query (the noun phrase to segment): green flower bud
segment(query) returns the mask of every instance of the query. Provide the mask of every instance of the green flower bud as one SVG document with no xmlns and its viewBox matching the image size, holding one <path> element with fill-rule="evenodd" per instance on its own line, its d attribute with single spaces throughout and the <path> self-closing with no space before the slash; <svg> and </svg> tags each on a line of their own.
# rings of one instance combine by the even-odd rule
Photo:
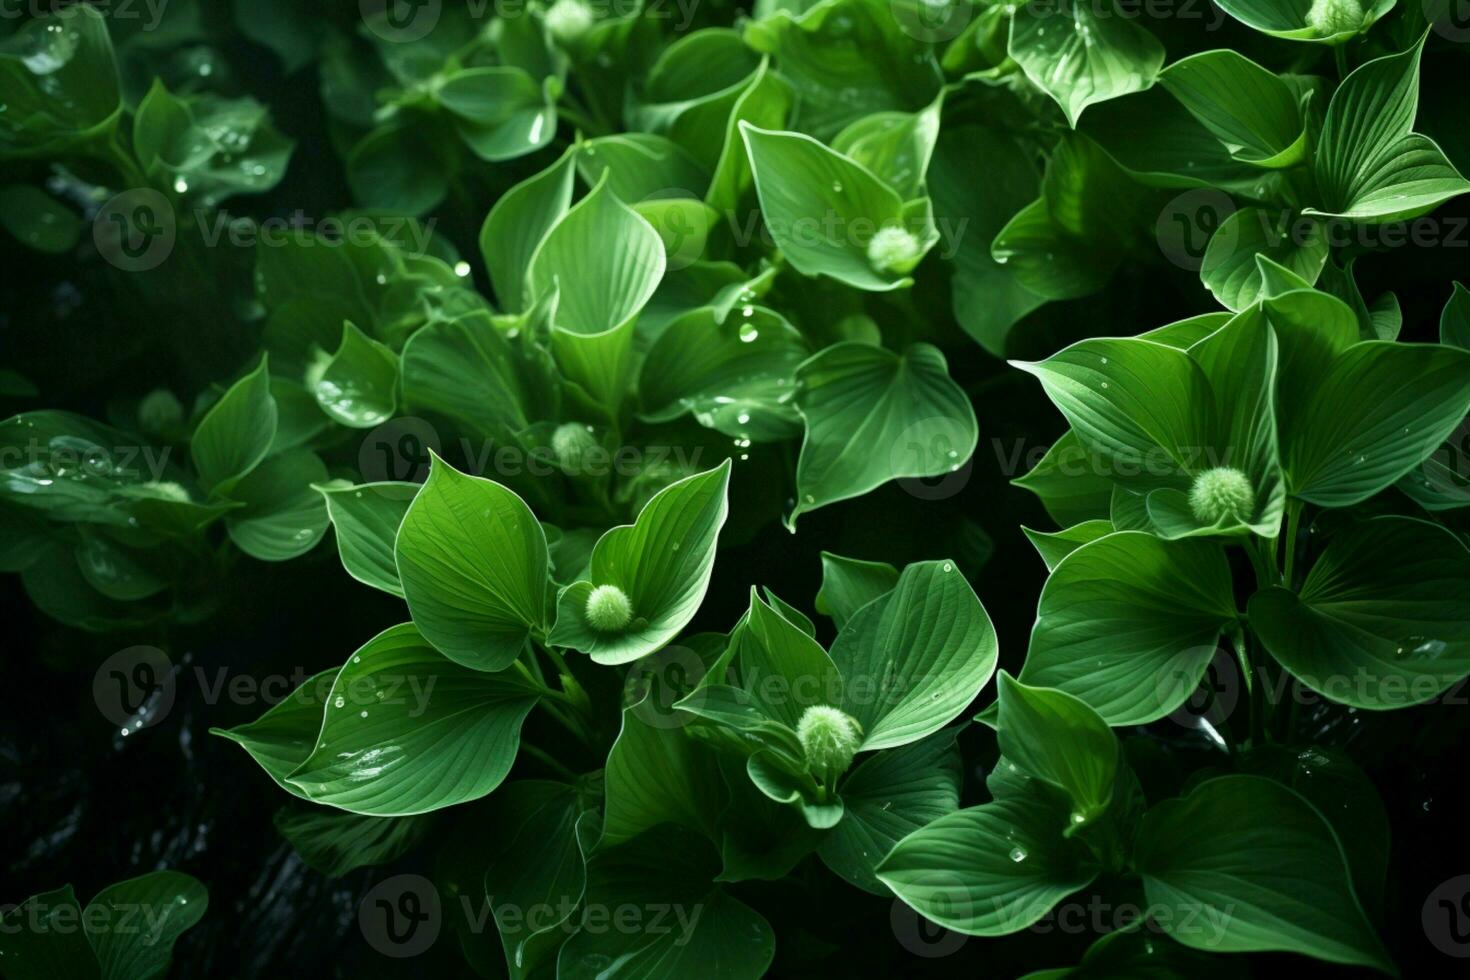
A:
<svg viewBox="0 0 1470 980">
<path fill-rule="evenodd" d="M 594 22 L 592 10 L 581 0 L 558 0 L 544 13 L 544 22 L 549 34 L 559 43 L 565 44 L 575 41 L 587 32 Z"/>
<path fill-rule="evenodd" d="M 606 633 L 618 632 L 626 628 L 633 618 L 632 602 L 624 591 L 615 585 L 600 585 L 593 589 L 587 599 L 585 612 L 587 621 L 595 631 Z"/>
<path fill-rule="evenodd" d="M 156 436 L 168 434 L 183 423 L 183 407 L 177 397 L 166 389 L 155 389 L 144 397 L 138 405 L 137 414 L 139 424 L 146 433 Z"/>
<path fill-rule="evenodd" d="M 588 426 L 578 423 L 566 423 L 559 426 L 553 433 L 551 439 L 551 447 L 559 465 L 568 473 L 576 474 L 582 472 L 587 454 L 598 449 L 600 445 Z"/>
<path fill-rule="evenodd" d="M 1249 519 L 1254 510 L 1255 494 L 1248 478 L 1242 471 L 1232 467 L 1217 467 L 1202 472 L 1195 478 L 1189 494 L 1189 502 L 1195 517 L 1203 523 L 1214 524 L 1229 516 L 1244 521 Z"/>
<path fill-rule="evenodd" d="M 797 734 L 806 756 L 809 766 L 813 772 L 834 777 L 846 771 L 851 764 L 862 737 L 861 727 L 855 719 L 839 709 L 826 705 L 814 705 L 805 709 L 797 724 Z"/>
<path fill-rule="evenodd" d="M 867 247 L 867 259 L 876 271 L 887 273 L 905 274 L 911 271 L 918 263 L 922 256 L 921 244 L 916 236 L 902 228 L 890 226 L 879 229 L 870 240 Z"/>
<path fill-rule="evenodd" d="M 1357 32 L 1363 24 L 1364 12 L 1360 0 L 1314 0 L 1306 16 L 1307 24 L 1317 32 L 1318 36 L 1326 37 L 1345 32 Z"/>
</svg>

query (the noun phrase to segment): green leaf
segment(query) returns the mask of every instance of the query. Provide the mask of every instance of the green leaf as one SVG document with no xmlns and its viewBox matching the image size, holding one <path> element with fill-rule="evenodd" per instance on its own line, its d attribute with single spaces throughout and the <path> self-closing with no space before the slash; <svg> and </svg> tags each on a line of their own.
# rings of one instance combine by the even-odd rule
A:
<svg viewBox="0 0 1470 980">
<path fill-rule="evenodd" d="M 978 427 L 970 401 L 949 376 L 944 355 L 930 344 L 914 344 L 901 355 L 867 343 L 843 342 L 826 348 L 801 365 L 796 372 L 800 388 L 795 401 L 805 423 L 806 433 L 796 471 L 797 505 L 786 521 L 792 527 L 801 514 L 866 493 L 892 479 L 944 476 L 960 468 L 971 458 L 978 441 Z"/>
<path fill-rule="evenodd" d="M 554 98 L 560 87 L 555 78 L 540 83 L 520 67 L 468 67 L 451 73 L 437 87 L 435 95 L 440 105 L 452 115 L 461 137 L 477 157 L 488 162 L 506 161 L 535 152 L 550 143 L 556 134 L 557 125 Z"/>
<path fill-rule="evenodd" d="M 33 17 L 0 42 L 0 103 L 8 108 L 0 117 L 0 158 L 54 156 L 92 140 L 102 141 L 111 135 L 122 107 L 116 63 L 105 16 L 86 4 L 63 7 L 49 16 Z"/>
<path fill-rule="evenodd" d="M 431 323 L 414 333 L 402 353 L 403 399 L 407 406 L 444 415 L 481 436 L 511 445 L 537 419 L 556 416 L 555 395 L 549 391 L 550 366 L 544 363 L 544 352 L 517 347 L 490 315 L 473 313 Z"/>
<path fill-rule="evenodd" d="M 1214 399 L 1206 374 L 1188 354 L 1173 347 L 1143 339 L 1093 339 L 1081 341 L 1039 363 L 1012 363 L 1038 378 L 1056 407 L 1067 417 L 1078 440 L 1096 460 L 1097 470 L 1118 483 L 1139 489 L 1184 484 L 1184 478 L 1197 464 L 1201 450 L 1215 444 L 1216 423 Z"/>
<path fill-rule="evenodd" d="M 524 311 L 530 301 L 527 277 L 533 256 L 549 231 L 562 219 L 569 207 L 573 190 L 575 151 L 569 148 L 558 160 L 541 172 L 514 186 L 497 200 L 487 216 L 480 233 L 479 244 L 500 308 L 511 313 Z"/>
<path fill-rule="evenodd" d="M 1452 532 L 1426 521 L 1387 515 L 1359 523 L 1334 537 L 1296 594 L 1276 585 L 1253 595 L 1248 608 L 1252 625 L 1273 655 L 1305 684 L 1331 699 L 1357 707 L 1381 710 L 1429 701 L 1470 673 L 1470 628 L 1464 620 L 1461 597 L 1470 578 L 1470 554 Z"/>
<path fill-rule="evenodd" d="M 724 132 L 722 149 L 715 167 L 705 199 L 710 206 L 729 217 L 735 213 L 745 195 L 752 188 L 753 178 L 750 162 L 741 133 L 741 126 L 745 123 L 766 129 L 780 129 L 785 126 L 792 102 L 791 89 L 769 67 L 768 60 L 763 60 L 730 111 Z"/>
<path fill-rule="evenodd" d="M 966 709 L 995 671 L 999 647 L 991 620 L 964 576 L 951 561 L 930 561 L 906 566 L 893 590 L 860 608 L 840 631 L 830 653 L 843 678 L 843 708 L 863 726 L 862 752 L 908 744 L 938 731 Z"/>
<path fill-rule="evenodd" d="M 1049 447 L 1044 455 L 1028 473 L 1015 479 L 1012 483 L 1037 495 L 1054 521 L 1064 527 L 1092 520 L 1109 518 L 1114 485 L 1108 477 L 1111 471 L 1098 466 L 1095 459 L 1070 428 Z"/>
<path fill-rule="evenodd" d="M 1423 38 L 1411 49 L 1367 62 L 1347 77 L 1331 97 L 1314 160 L 1314 171 L 1323 204 L 1305 213 L 1379 223 L 1407 219 L 1427 213 L 1444 201 L 1469 191 L 1470 186 L 1430 138 L 1412 132 L 1419 99 L 1419 67 Z"/>
<path fill-rule="evenodd" d="M 1235 51 L 1221 49 L 1199 53 L 1173 63 L 1160 74 L 1160 83 L 1224 144 L 1234 159 L 1272 169 L 1294 166 L 1303 158 L 1307 146 L 1303 117 L 1295 94 L 1283 79 Z"/>
<path fill-rule="evenodd" d="M 577 930 L 562 947 L 557 960 L 556 976 L 565 980 L 673 980 L 699 975 L 712 975 L 733 980 L 755 980 L 764 975 L 775 954 L 775 935 L 763 917 L 710 881 L 719 870 L 708 843 L 678 827 L 665 827 L 616 848 L 601 851 L 588 863 L 585 906 Z M 608 911 L 645 910 L 648 919 L 634 928 L 609 928 Z M 664 928 L 653 928 L 652 918 L 659 909 L 674 910 Z"/>
<path fill-rule="evenodd" d="M 675 482 L 656 494 L 644 507 L 633 524 L 615 527 L 603 534 L 594 547 L 587 579 L 563 589 L 558 599 L 556 623 L 548 642 L 585 652 L 598 664 L 618 665 L 652 653 L 674 638 L 692 619 L 703 600 L 713 568 L 716 542 L 728 514 L 727 494 L 731 468 L 728 459 L 718 467 Z M 633 618 L 624 631 L 599 632 L 587 620 L 587 600 L 594 587 L 609 585 L 619 588 L 630 601 Z"/>
<path fill-rule="evenodd" d="M 295 144 L 272 126 L 268 109 L 253 98 L 227 99 L 206 93 L 179 97 L 170 93 L 158 78 L 138 107 L 133 129 L 134 146 L 139 162 L 152 180 L 170 188 L 183 199 L 210 209 L 233 195 L 265 192 L 276 186 L 284 176 Z"/>
<path fill-rule="evenodd" d="M 356 200 L 364 206 L 393 214 L 420 215 L 438 206 L 449 193 L 449 182 L 444 164 L 431 146 L 427 153 L 420 133 L 408 125 L 396 122 L 370 131 L 346 156 L 347 179 Z"/>
<path fill-rule="evenodd" d="M 262 356 L 258 366 L 230 387 L 199 423 L 190 442 L 190 453 L 201 484 L 208 490 L 227 493 L 235 482 L 255 468 L 265 457 L 273 441 L 277 426 L 277 408 L 271 395 L 266 356 Z"/>
<path fill-rule="evenodd" d="M 576 161 L 578 173 L 589 187 L 596 187 L 605 177 L 611 190 L 621 200 L 634 205 L 655 197 L 697 197 L 703 193 L 708 182 L 708 176 L 694 159 L 676 143 L 664 136 L 645 133 L 625 133 L 595 138 L 582 143 Z"/>
<path fill-rule="evenodd" d="M 1056 532 L 1042 532 L 1023 527 L 1022 530 L 1040 555 L 1049 572 L 1054 571 L 1061 560 L 1083 545 L 1112 533 L 1115 527 L 1109 519 L 1092 519 Z"/>
<path fill-rule="evenodd" d="M 1008 51 L 1030 81 L 1056 100 L 1073 128 L 1087 106 L 1151 87 L 1165 59 L 1164 45 L 1133 19 L 1117 15 L 1109 3 L 1105 10 L 1077 0 L 1059 0 L 1056 6 L 1028 4 L 1017 8 L 1012 20 Z"/>
<path fill-rule="evenodd" d="M 883 897 L 890 893 L 874 872 L 878 865 L 900 839 L 959 808 L 963 766 L 955 743 L 956 731 L 940 732 L 921 741 L 866 757 L 840 785 L 845 810 L 843 818 L 822 840 L 818 853 L 828 868 L 854 886 Z"/>
<path fill-rule="evenodd" d="M 82 922 L 96 958 L 102 980 L 143 980 L 164 976 L 168 971 L 174 944 L 181 935 L 200 921 L 208 908 L 208 891 L 198 880 L 186 874 L 166 870 L 153 872 L 108 886 L 96 895 L 82 912 Z"/>
<path fill-rule="evenodd" d="M 966 332 L 994 356 L 1004 356 L 1009 329 L 1046 300 L 1022 284 L 1014 269 L 994 260 L 990 244 L 1012 218 L 1037 197 L 1041 180 L 1034 161 L 1017 140 L 997 130 L 975 126 L 950 126 L 941 129 L 929 178 L 938 225 L 945 239 L 939 257 L 953 260 L 952 299 L 954 315 Z M 972 177 L 978 171 L 988 175 L 983 185 Z"/>
<path fill-rule="evenodd" d="M 1215 952 L 1285 951 L 1309 955 L 1330 962 L 1396 972 L 1355 897 L 1339 843 L 1321 816 L 1295 792 L 1275 782 L 1256 776 L 1234 775 L 1207 780 L 1182 799 L 1165 801 L 1147 814 L 1138 835 L 1134 859 L 1149 901 L 1174 913 L 1159 922 L 1174 939 L 1189 947 Z M 1197 927 L 1184 927 L 1186 912 Z"/>
<path fill-rule="evenodd" d="M 544 531 L 526 503 L 510 489 L 490 480 L 461 474 L 434 454 L 429 477 L 403 517 L 394 546 L 400 582 L 414 623 L 425 638 L 453 662 L 475 670 L 502 671 L 516 660 L 532 632 L 545 629 L 549 559 Z"/>
<path fill-rule="evenodd" d="M 1328 10 L 1341 10 L 1344 14 L 1356 9 L 1360 22 L 1347 29 L 1324 32 L 1312 24 L 1309 13 L 1320 5 L 1309 0 L 1293 0 L 1283 3 L 1276 0 L 1221 0 L 1219 7 L 1241 22 L 1265 34 L 1282 39 L 1318 43 L 1340 44 L 1363 31 L 1392 8 L 1396 0 L 1374 0 L 1371 6 L 1361 3 L 1350 6 L 1334 4 Z"/>
<path fill-rule="evenodd" d="M 1021 680 L 1028 685 L 1056 688 L 1087 703 L 1111 725 L 1143 724 L 1169 715 L 1192 694 L 1215 652 L 1220 632 L 1236 618 L 1232 581 L 1226 557 L 1218 545 L 1195 540 L 1164 541 L 1140 531 L 1120 531 L 1082 546 L 1061 561 L 1044 586 Z"/>
<path fill-rule="evenodd" d="M 782 317 L 762 307 L 744 306 L 737 314 L 722 318 L 713 307 L 701 307 L 675 319 L 662 331 L 644 360 L 638 385 L 645 421 L 666 422 L 691 412 L 702 425 L 738 439 L 773 443 L 799 434 L 802 420 L 790 403 L 796 368 L 811 352 L 804 337 Z"/>
<path fill-rule="evenodd" d="M 569 922 L 586 889 L 587 875 L 581 839 L 598 815 L 584 812 L 576 789 L 565 784 L 514 784 L 523 794 L 529 785 L 537 788 L 537 798 L 508 830 L 503 851 L 485 870 L 484 887 L 505 952 L 506 967 L 512 979 L 535 975 L 544 961 L 550 959 L 575 924 Z"/>
<path fill-rule="evenodd" d="M 934 102 L 919 112 L 881 112 L 856 120 L 845 128 L 833 139 L 831 148 L 869 171 L 896 191 L 902 200 L 910 200 L 923 196 L 926 176 L 939 132 L 943 92 Z"/>
<path fill-rule="evenodd" d="M 397 407 L 398 358 L 388 347 L 368 337 L 348 321 L 343 327 L 342 338 L 337 350 L 318 375 L 311 377 L 311 390 L 323 412 L 340 424 L 352 428 L 372 428 L 392 418 Z"/>
<path fill-rule="evenodd" d="M 1230 214 L 1210 238 L 1200 269 L 1201 280 L 1221 304 L 1233 311 L 1245 310 L 1267 294 L 1267 287 L 1260 261 L 1266 259 L 1301 277 L 1307 287 L 1316 282 L 1328 258 L 1329 246 L 1322 226 L 1315 221 L 1284 213 L 1273 215 L 1263 208 L 1245 207 Z"/>
<path fill-rule="evenodd" d="M 683 727 L 655 724 L 647 719 L 658 716 L 635 705 L 623 708 L 621 730 L 608 755 L 605 771 L 606 793 L 602 847 L 611 847 L 634 838 L 659 824 L 672 823 L 714 836 L 716 819 L 723 808 L 725 793 L 723 778 L 706 745 L 688 735 Z"/>
<path fill-rule="evenodd" d="M 1291 495 L 1327 507 L 1345 507 L 1367 499 L 1399 479 L 1434 453 L 1470 411 L 1470 352 L 1441 346 L 1364 341 L 1348 348 L 1327 364 L 1297 411 L 1280 413 L 1281 458 Z M 1282 386 L 1295 383 L 1283 360 Z"/>
<path fill-rule="evenodd" d="M 418 845 L 431 827 L 430 817 L 375 817 L 317 808 L 308 809 L 282 808 L 273 819 L 274 827 L 288 841 L 304 863 L 313 870 L 332 878 L 339 878 L 358 868 L 389 864 Z"/>
<path fill-rule="evenodd" d="M 420 488 L 414 483 L 382 482 L 357 485 L 339 486 L 331 485 L 314 487 L 325 500 L 328 516 L 335 530 L 336 540 L 343 566 L 350 576 L 363 583 L 401 597 L 403 593 L 394 553 L 395 540 L 404 515 Z"/>
<path fill-rule="evenodd" d="M 725 145 L 726 130 L 730 114 L 760 68 L 761 58 L 745 46 L 737 30 L 719 27 L 696 30 L 675 40 L 663 51 L 644 77 L 642 99 L 629 121 L 629 128 L 665 135 L 688 151 L 707 172 L 715 167 Z"/>
<path fill-rule="evenodd" d="M 1003 756 L 1022 770 L 1064 791 L 1073 803 L 1068 833 L 1101 816 L 1111 803 L 1119 764 L 1119 744 L 1105 721 L 1084 702 L 1064 692 L 1023 685 L 1002 670 L 998 684 L 998 743 Z"/>
<path fill-rule="evenodd" d="M 60 977 L 77 980 L 101 980 L 99 965 L 85 932 L 80 927 L 82 909 L 70 884 L 59 889 L 34 895 L 0 915 L 0 957 L 5 961 L 7 980 L 56 980 Z"/>
<path fill-rule="evenodd" d="M 1070 818 L 1065 802 L 1033 789 L 1012 797 L 946 815 L 903 838 L 879 865 L 876 874 L 907 904 L 929 920 L 968 935 L 999 936 L 1021 931 L 1043 917 L 1062 898 L 1089 885 L 1098 874 L 1098 867 L 1079 840 L 1063 837 Z"/>
<path fill-rule="evenodd" d="M 356 813 L 378 816 L 410 816 L 477 799 L 495 790 L 509 771 L 519 748 L 521 723 L 538 700 L 538 691 L 514 670 L 491 673 L 465 668 L 444 657 L 425 640 L 411 623 L 386 630 L 363 645 L 339 672 L 332 688 L 318 741 L 311 753 L 287 778 L 308 800 Z"/>
<path fill-rule="evenodd" d="M 650 224 L 615 196 L 605 179 L 590 194 L 569 211 L 546 236 L 532 259 L 528 280 L 533 296 L 540 298 L 557 290 L 558 300 L 553 321 L 553 349 L 566 375 L 611 410 L 620 403 L 632 364 L 632 321 L 648 302 L 663 277 L 666 263 L 663 242 Z"/>
<path fill-rule="evenodd" d="M 800 4 L 782 9 L 773 4 L 770 14 L 745 23 L 745 41 L 752 49 L 768 55 L 794 93 L 793 128 L 825 141 L 855 120 L 885 110 L 912 111 L 931 103 L 944 81 L 930 44 L 896 22 L 894 8 L 867 0 L 834 0 L 800 9 Z"/>
<path fill-rule="evenodd" d="M 309 797 L 286 780 L 311 754 L 317 743 L 326 707 L 338 669 L 334 668 L 313 676 L 254 721 L 231 729 L 212 728 L 210 733 L 229 739 L 241 746 L 278 786 L 303 800 Z"/>
<path fill-rule="evenodd" d="M 892 564 L 850 558 L 823 551 L 821 555 L 823 574 L 822 585 L 815 599 L 816 611 L 830 616 L 840 631 L 862 606 L 891 591 L 898 582 L 899 572 Z"/>
<path fill-rule="evenodd" d="M 828 276 L 860 290 L 884 291 L 907 286 L 912 280 L 905 275 L 938 239 L 930 223 L 907 220 L 903 201 L 895 190 L 861 165 L 801 133 L 768 131 L 742 121 L 740 131 L 748 151 L 765 226 L 791 266 L 805 276 Z M 881 229 L 894 229 L 910 236 L 912 247 L 903 268 L 880 266 L 870 254 L 870 243 Z"/>
<path fill-rule="evenodd" d="M 81 218 L 55 198 L 36 187 L 20 184 L 0 188 L 0 222 L 16 239 L 29 247 L 48 254 L 63 254 L 72 250 L 80 239 L 85 226 Z"/>
<path fill-rule="evenodd" d="M 1460 282 L 1456 282 L 1450 299 L 1443 310 L 1440 320 L 1440 342 L 1445 345 L 1470 350 L 1470 289 Z"/>
<path fill-rule="evenodd" d="M 292 450 L 266 460 L 240 480 L 230 491 L 230 499 L 246 504 L 244 508 L 227 514 L 226 523 L 230 539 L 246 554 L 263 561 L 283 561 L 298 557 L 314 548 L 325 532 L 329 519 L 324 502 L 311 486 L 327 479 L 327 467 L 316 454 L 308 450 Z"/>
</svg>

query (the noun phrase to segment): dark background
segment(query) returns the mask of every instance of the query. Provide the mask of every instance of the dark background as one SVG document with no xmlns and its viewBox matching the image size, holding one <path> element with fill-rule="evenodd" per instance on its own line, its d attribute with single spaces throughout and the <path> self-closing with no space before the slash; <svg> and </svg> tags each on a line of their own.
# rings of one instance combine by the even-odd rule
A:
<svg viewBox="0 0 1470 980">
<path fill-rule="evenodd" d="M 178 943 L 172 975 L 180 977 L 456 976 L 467 972 L 449 937 L 408 965 L 376 957 L 361 939 L 356 904 L 374 883 L 401 871 L 424 871 L 431 848 L 423 847 L 387 868 L 365 869 L 333 881 L 305 868 L 270 823 L 286 798 L 238 747 L 206 732 L 257 718 L 263 704 L 210 703 L 195 677 L 300 675 L 339 665 L 358 644 L 407 616 L 400 602 L 357 584 L 342 572 L 330 536 L 307 557 L 278 567 L 241 559 L 214 619 L 192 627 L 98 636 L 63 627 L 34 611 L 13 575 L 0 577 L 4 669 L 0 721 L 0 903 L 72 882 L 83 902 L 109 883 L 165 866 L 194 874 L 210 888 L 210 913 Z M 1045 570 L 1018 527 L 1052 527 L 1033 497 L 1010 484 L 1062 428 L 1033 380 L 986 355 L 948 323 L 946 287 L 932 260 L 921 270 L 918 290 L 957 380 L 972 394 L 982 433 L 973 464 L 943 500 L 926 500 L 898 485 L 804 516 L 794 537 L 771 520 L 746 542 L 722 547 L 710 591 L 694 627 L 727 630 L 743 610 L 749 584 L 760 583 L 808 612 L 820 582 L 820 550 L 900 564 L 920 558 L 954 557 L 969 576 L 1000 631 L 1002 667 L 1019 671 Z M 258 347 L 257 328 L 238 319 L 244 276 L 162 306 L 110 271 L 87 246 L 69 258 L 39 256 L 0 233 L 0 364 L 23 371 L 43 392 L 37 404 L 0 404 L 0 413 L 55 406 L 103 417 L 111 403 L 166 385 L 187 396 L 234 374 Z M 1323 744 L 1343 746 L 1374 780 L 1392 821 L 1393 843 L 1382 935 L 1407 976 L 1447 975 L 1457 965 L 1430 947 L 1419 918 L 1423 901 L 1441 881 L 1470 871 L 1462 752 L 1470 714 L 1461 703 L 1380 714 L 1321 708 L 1308 718 L 1308 733 Z M 732 890 L 773 922 L 779 939 L 775 975 L 1007 976 L 1076 962 L 1096 934 L 1024 933 L 1001 940 L 971 939 L 950 956 L 915 956 L 923 941 L 890 922 L 894 903 L 863 895 L 832 877 L 813 857 L 782 883 L 736 885 Z M 1012 357 L 1042 357 L 1081 335 L 1135 333 L 1214 307 L 1192 274 L 1142 252 L 1099 297 L 1047 307 L 1016 328 Z M 272 106 L 278 126 L 300 142 L 285 183 L 265 198 L 234 201 L 235 213 L 284 216 L 307 201 L 322 213 L 350 205 L 310 74 L 285 78 L 263 51 L 237 39 L 226 46 L 242 87 Z M 1405 340 L 1432 340 L 1453 279 L 1470 279 L 1469 236 L 1458 247 L 1400 248 L 1364 257 L 1356 268 L 1365 298 L 1392 287 L 1405 310 Z M 158 724 L 126 739 L 101 715 L 92 697 L 93 672 L 109 654 L 140 642 L 165 649 L 178 669 L 173 707 Z M 967 803 L 984 801 L 983 776 L 996 751 L 988 730 L 976 725 L 964 734 Z M 1303 977 L 1349 972 L 1300 957 L 1231 958 L 1263 976 L 1287 969 Z M 1198 743 L 1164 721 L 1151 732 L 1183 761 L 1205 758 Z M 440 225 L 473 261 L 473 236 L 485 208 Z M 739 505 L 760 476 L 738 469 L 731 499 Z M 444 816 L 445 824 L 474 819 L 474 806 Z M 1437 215 L 1466 218 L 1464 198 Z M 1019 445 L 1021 469 L 1003 470 Z"/>
</svg>

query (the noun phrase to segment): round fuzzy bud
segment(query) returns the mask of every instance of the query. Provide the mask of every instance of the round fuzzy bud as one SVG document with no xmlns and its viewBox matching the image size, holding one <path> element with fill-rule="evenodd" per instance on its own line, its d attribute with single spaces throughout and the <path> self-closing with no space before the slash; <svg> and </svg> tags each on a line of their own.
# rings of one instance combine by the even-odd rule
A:
<svg viewBox="0 0 1470 980">
<path fill-rule="evenodd" d="M 916 236 L 904 229 L 890 226 L 879 229 L 870 240 L 867 247 L 867 258 L 875 270 L 886 273 L 903 274 L 910 272 L 920 261 L 922 249 Z"/>
<path fill-rule="evenodd" d="M 1217 467 L 1202 472 L 1195 478 L 1189 494 L 1190 506 L 1196 518 L 1204 523 L 1213 524 L 1227 517 L 1234 517 L 1242 521 L 1248 520 L 1254 510 L 1255 494 L 1247 476 L 1241 471 L 1232 467 Z"/>
<path fill-rule="evenodd" d="M 797 724 L 797 734 L 806 756 L 810 768 L 817 773 L 827 773 L 834 776 L 847 770 L 851 763 L 861 741 L 862 733 L 858 722 L 840 709 L 826 705 L 814 705 L 805 709 Z"/>
<path fill-rule="evenodd" d="M 577 473 L 581 472 L 587 454 L 599 449 L 599 443 L 588 426 L 578 423 L 566 423 L 559 426 L 553 433 L 551 439 L 551 446 L 559 465 L 569 473 Z"/>
<path fill-rule="evenodd" d="M 1364 12 L 1360 0 L 1313 0 L 1306 16 L 1307 22 L 1322 38 L 1345 32 L 1356 32 L 1362 27 Z"/>
<path fill-rule="evenodd" d="M 558 43 L 567 44 L 578 39 L 591 27 L 594 21 L 592 10 L 581 0 L 558 0 L 544 12 L 544 23 L 549 33 Z"/>
<path fill-rule="evenodd" d="M 593 589 L 588 596 L 585 610 L 587 622 L 598 632 L 608 633 L 621 631 L 632 621 L 633 615 L 632 605 L 626 593 L 615 585 L 600 585 Z"/>
<path fill-rule="evenodd" d="M 170 391 L 160 388 L 152 391 L 141 400 L 137 410 L 138 422 L 146 433 L 156 436 L 167 435 L 183 423 L 183 407 L 177 397 Z"/>
</svg>

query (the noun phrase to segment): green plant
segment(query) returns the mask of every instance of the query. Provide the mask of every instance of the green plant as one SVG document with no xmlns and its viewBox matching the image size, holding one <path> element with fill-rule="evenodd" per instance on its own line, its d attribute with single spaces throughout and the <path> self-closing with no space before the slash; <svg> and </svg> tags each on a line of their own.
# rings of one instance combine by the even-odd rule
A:
<svg viewBox="0 0 1470 980">
<path fill-rule="evenodd" d="M 224 368 L 109 391 L 102 420 L 29 404 L 40 392 L 18 373 L 2 392 L 26 409 L 0 425 L 0 563 L 51 618 L 109 637 L 210 629 L 252 560 L 280 563 L 282 594 L 341 568 L 363 586 L 365 616 L 335 615 L 336 653 L 296 652 L 313 677 L 247 723 L 212 717 L 289 798 L 273 823 L 311 868 L 334 877 L 400 863 L 428 872 L 439 895 L 489 904 L 493 934 L 462 915 L 449 928 L 480 975 L 677 977 L 839 969 L 792 911 L 832 899 L 992 940 L 1024 932 L 1087 895 L 1142 908 L 1048 975 L 1234 972 L 1243 953 L 1288 953 L 1395 974 L 1402 947 L 1384 945 L 1390 819 L 1371 778 L 1303 704 L 1375 715 L 1440 699 L 1470 676 L 1465 422 L 1470 413 L 1470 291 L 1448 279 L 1470 157 L 1449 85 L 1420 83 L 1427 65 L 1463 83 L 1469 56 L 1435 5 L 1227 2 L 1215 26 L 1070 0 L 1021 5 L 862 0 L 694 6 L 677 25 L 653 3 L 616 8 L 559 0 L 484 19 L 471 5 L 303 15 L 290 4 L 177 19 L 170 43 L 142 44 L 84 5 L 25 24 L 0 44 L 0 155 L 19 168 L 0 193 L 4 224 L 26 248 L 71 255 L 92 220 L 94 245 L 149 320 L 194 317 L 230 354 Z M 298 190 L 283 184 L 294 145 L 238 86 L 170 76 L 177 45 L 244 35 L 320 81 L 321 216 L 267 233 Z M 1041 440 L 1059 421 L 1029 401 L 1039 390 L 1067 425 L 1029 472 L 1000 461 L 1031 501 L 988 476 L 980 429 Z M 1037 593 L 1018 555 L 985 565 L 1022 515 L 1047 577 Z M 610 908 L 693 910 L 678 929 L 598 927 Z M 197 360 L 181 336 L 148 333 L 142 358 Z M 1419 278 L 1388 260 L 1410 238 L 1430 269 Z M 1036 608 L 1028 648 L 1007 631 Z M 787 591 L 821 572 L 814 602 Z M 158 216 L 176 238 L 152 255 Z"/>
</svg>

